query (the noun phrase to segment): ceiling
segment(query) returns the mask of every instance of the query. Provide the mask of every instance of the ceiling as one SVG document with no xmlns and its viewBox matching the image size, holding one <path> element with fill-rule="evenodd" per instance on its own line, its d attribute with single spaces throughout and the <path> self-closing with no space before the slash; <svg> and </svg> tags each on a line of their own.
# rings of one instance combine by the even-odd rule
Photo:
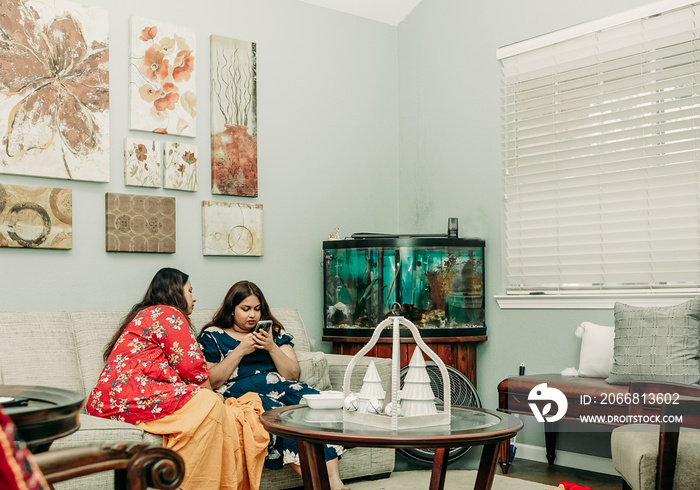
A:
<svg viewBox="0 0 700 490">
<path fill-rule="evenodd" d="M 421 0 L 301 0 L 301 1 L 338 11 L 370 19 L 395 26 L 399 25 L 415 7 L 419 4 Z"/>
</svg>

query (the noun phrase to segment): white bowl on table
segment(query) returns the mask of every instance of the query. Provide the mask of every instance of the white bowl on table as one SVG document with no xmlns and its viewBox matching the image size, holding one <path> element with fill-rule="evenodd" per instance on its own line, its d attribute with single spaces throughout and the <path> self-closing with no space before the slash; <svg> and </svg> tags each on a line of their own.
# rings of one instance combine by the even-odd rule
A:
<svg viewBox="0 0 700 490">
<path fill-rule="evenodd" d="M 317 394 L 305 394 L 303 397 L 310 409 L 339 409 L 343 407 L 343 399 L 344 401 L 343 393 L 339 391 L 323 391 Z"/>
</svg>

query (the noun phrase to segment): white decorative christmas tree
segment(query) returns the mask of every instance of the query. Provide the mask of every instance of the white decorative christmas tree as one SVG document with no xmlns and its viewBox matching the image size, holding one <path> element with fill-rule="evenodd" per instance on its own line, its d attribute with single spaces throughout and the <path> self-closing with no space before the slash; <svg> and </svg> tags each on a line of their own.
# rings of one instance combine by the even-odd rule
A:
<svg viewBox="0 0 700 490">
<path fill-rule="evenodd" d="M 374 361 L 370 361 L 363 379 L 363 384 L 358 397 L 359 402 L 357 411 L 361 413 L 380 413 L 382 409 L 382 404 L 385 394 L 381 384 L 381 379 L 374 363 Z"/>
<path fill-rule="evenodd" d="M 426 369 L 426 364 L 423 356 L 419 348 L 416 348 L 408 365 L 408 370 L 404 379 L 404 384 L 401 399 L 401 415 L 405 417 L 435 414 L 437 413 L 437 409 L 435 405 L 435 396 L 432 390 L 429 376 Z"/>
<path fill-rule="evenodd" d="M 435 352 L 431 350 L 421 338 L 417 328 L 411 321 L 397 315 L 393 309 L 393 315 L 379 323 L 369 341 L 351 360 L 346 368 L 343 385 L 344 404 L 343 422 L 397 431 L 408 429 L 450 425 L 451 402 L 449 395 L 445 399 L 441 410 L 437 410 L 423 356 L 423 352 L 439 367 L 445 393 L 450 393 L 450 379 L 444 363 Z M 373 361 L 370 361 L 363 380 L 363 385 L 359 395 L 350 392 L 352 375 L 358 361 L 368 353 L 377 343 L 383 330 L 388 327 L 393 329 L 392 340 L 391 373 L 388 384 L 386 398 L 378 371 Z M 399 398 L 400 366 L 400 329 L 403 325 L 408 328 L 416 344 L 416 350 L 409 365 L 410 369 L 404 381 L 404 390 Z M 386 403 L 386 409 L 382 411 L 382 403 Z M 409 413 L 403 412 L 404 405 Z"/>
</svg>

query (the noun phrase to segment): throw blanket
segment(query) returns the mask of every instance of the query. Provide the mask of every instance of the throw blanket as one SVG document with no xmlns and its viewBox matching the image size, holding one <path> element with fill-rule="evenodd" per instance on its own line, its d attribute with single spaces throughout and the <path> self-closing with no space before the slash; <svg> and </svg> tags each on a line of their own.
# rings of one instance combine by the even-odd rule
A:
<svg viewBox="0 0 700 490">
<path fill-rule="evenodd" d="M 236 399 L 231 398 L 222 403 L 218 395 L 210 390 L 202 389 L 177 412 L 157 420 L 135 424 L 149 433 L 163 434 L 163 446 L 177 451 L 184 458 L 186 470 L 185 478 L 181 486 L 182 490 L 258 490 L 269 436 L 259 421 L 258 415 L 264 411 L 258 394 L 250 393 Z"/>
</svg>

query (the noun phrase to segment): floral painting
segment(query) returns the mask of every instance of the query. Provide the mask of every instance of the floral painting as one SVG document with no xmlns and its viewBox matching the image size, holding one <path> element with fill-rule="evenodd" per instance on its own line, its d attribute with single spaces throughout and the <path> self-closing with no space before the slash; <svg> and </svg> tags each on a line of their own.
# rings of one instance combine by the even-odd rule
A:
<svg viewBox="0 0 700 490">
<path fill-rule="evenodd" d="M 77 180 L 109 182 L 109 74 L 108 15 L 106 10 L 65 1 L 1 0 L 0 5 L 0 172 L 4 173 Z"/>
<path fill-rule="evenodd" d="M 188 191 L 197 191 L 197 172 L 198 168 L 197 161 L 198 150 L 196 145 L 189 145 L 176 142 L 166 142 L 164 146 L 164 188 Z"/>
<path fill-rule="evenodd" d="M 258 193 L 257 131 L 256 43 L 212 35 L 211 40 L 211 153 L 212 194 L 257 197 Z"/>
<path fill-rule="evenodd" d="M 72 189 L 0 184 L 0 247 L 67 249 L 72 249 Z"/>
<path fill-rule="evenodd" d="M 131 18 L 131 41 L 129 67 L 130 85 L 129 111 L 130 129 L 195 137 L 196 133 L 196 119 L 195 32 L 191 29 L 136 17 Z"/>
<path fill-rule="evenodd" d="M 203 242 L 203 255 L 228 255 L 263 256 L 263 208 L 261 204 L 236 203 L 226 202 L 202 201 Z"/>
<path fill-rule="evenodd" d="M 161 187 L 162 176 L 162 167 L 161 163 L 162 155 L 162 144 L 156 141 L 150 140 L 131 138 L 125 138 L 124 159 L 124 171 L 125 185 L 130 186 L 153 187 Z"/>
</svg>

